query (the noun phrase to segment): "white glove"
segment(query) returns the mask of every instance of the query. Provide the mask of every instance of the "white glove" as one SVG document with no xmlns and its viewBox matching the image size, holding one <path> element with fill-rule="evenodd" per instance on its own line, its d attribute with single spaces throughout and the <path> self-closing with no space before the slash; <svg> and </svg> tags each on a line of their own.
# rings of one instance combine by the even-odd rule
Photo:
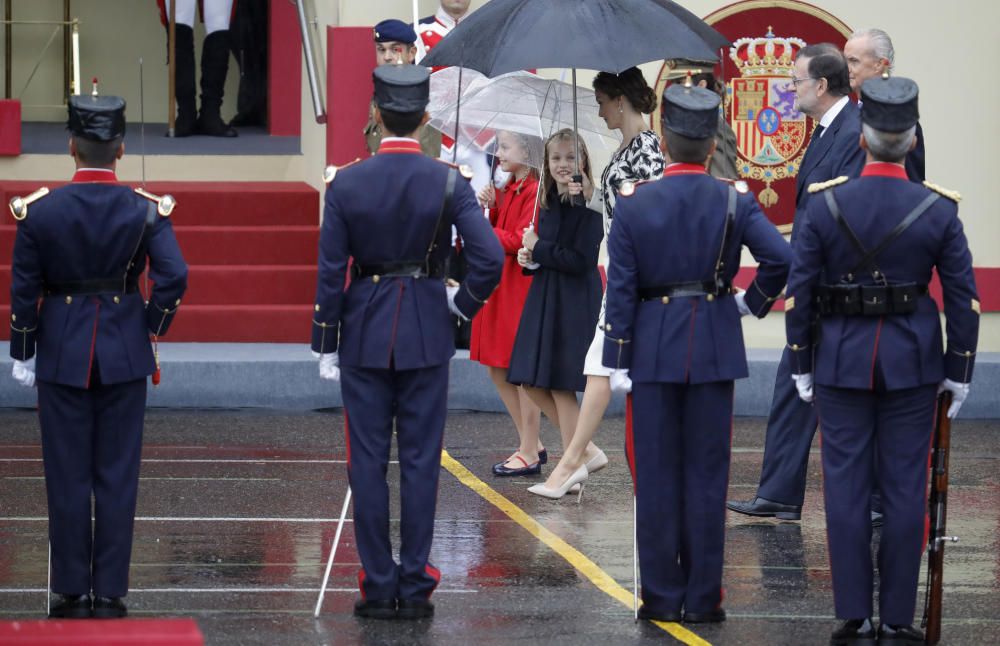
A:
<svg viewBox="0 0 1000 646">
<path fill-rule="evenodd" d="M 953 396 L 952 403 L 947 412 L 947 418 L 954 419 L 957 415 L 959 410 L 969 394 L 970 386 L 968 383 L 959 383 L 946 378 L 939 386 L 938 393 L 939 394 L 945 391 L 950 391 Z"/>
<path fill-rule="evenodd" d="M 321 354 L 319 358 L 319 373 L 321 378 L 327 380 L 340 381 L 339 357 L 337 352 L 332 353 Z"/>
<path fill-rule="evenodd" d="M 745 291 L 739 291 L 734 297 L 737 307 L 741 317 L 752 314 L 750 308 L 746 305 L 745 300 Z"/>
<path fill-rule="evenodd" d="M 629 376 L 629 370 L 625 369 L 612 369 L 609 380 L 611 392 L 617 392 L 630 393 L 632 389 L 632 382 Z"/>
<path fill-rule="evenodd" d="M 15 360 L 13 364 L 12 375 L 15 380 L 22 385 L 28 387 L 33 387 L 35 384 L 35 356 L 25 361 Z"/>
<path fill-rule="evenodd" d="M 811 403 L 814 399 L 813 384 L 813 373 L 805 373 L 798 375 L 791 375 L 791 377 L 795 383 L 800 399 L 807 403 Z"/>
<path fill-rule="evenodd" d="M 446 291 L 449 311 L 463 320 L 468 321 L 468 317 L 457 308 L 454 301 L 460 287 L 459 285 L 446 285 Z"/>
</svg>

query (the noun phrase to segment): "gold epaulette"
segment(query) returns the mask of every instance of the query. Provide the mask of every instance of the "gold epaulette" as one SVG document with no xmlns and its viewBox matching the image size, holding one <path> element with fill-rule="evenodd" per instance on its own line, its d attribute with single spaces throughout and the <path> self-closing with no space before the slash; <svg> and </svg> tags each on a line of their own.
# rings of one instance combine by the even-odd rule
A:
<svg viewBox="0 0 1000 646">
<path fill-rule="evenodd" d="M 737 192 L 741 194 L 749 193 L 749 187 L 746 181 L 742 180 L 737 180 L 726 178 L 716 178 L 728 184 L 732 184 Z"/>
<path fill-rule="evenodd" d="M 356 158 L 356 159 L 339 167 L 334 165 L 330 165 L 325 168 L 323 174 L 323 182 L 328 185 L 332 182 L 339 171 L 359 162 L 362 158 Z"/>
<path fill-rule="evenodd" d="M 472 179 L 474 175 L 474 172 L 471 166 L 463 164 L 461 165 L 455 164 L 439 158 L 435 158 L 436 160 L 449 166 L 458 169 L 461 176 L 468 180 Z"/>
<path fill-rule="evenodd" d="M 639 186 L 657 181 L 657 179 L 649 179 L 645 180 L 631 181 L 627 180 L 622 183 L 619 190 L 618 195 L 628 197 L 634 194 L 636 190 Z"/>
<path fill-rule="evenodd" d="M 134 188 L 135 193 L 157 204 L 157 212 L 162 217 L 169 217 L 177 204 L 175 198 L 171 195 L 167 194 L 159 196 L 148 191 L 141 187 Z"/>
<path fill-rule="evenodd" d="M 29 205 L 47 195 L 50 190 L 46 187 L 41 187 L 25 197 L 18 196 L 11 198 L 9 205 L 12 215 L 16 221 L 22 221 L 27 217 Z"/>
<path fill-rule="evenodd" d="M 813 183 L 808 186 L 808 191 L 810 194 L 817 193 L 847 182 L 850 178 L 847 176 L 839 176 L 839 177 L 823 182 Z"/>
<path fill-rule="evenodd" d="M 940 194 L 957 203 L 961 201 L 961 196 L 959 192 L 947 189 L 928 181 L 924 181 L 923 184 L 926 188 Z"/>
</svg>

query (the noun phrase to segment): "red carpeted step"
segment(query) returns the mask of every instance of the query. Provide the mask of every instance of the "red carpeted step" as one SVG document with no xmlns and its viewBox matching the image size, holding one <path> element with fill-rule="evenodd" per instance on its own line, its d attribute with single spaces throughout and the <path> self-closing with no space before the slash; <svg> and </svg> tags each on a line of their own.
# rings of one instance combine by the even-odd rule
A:
<svg viewBox="0 0 1000 646">
<path fill-rule="evenodd" d="M 265 304 L 310 304 L 315 296 L 317 268 L 314 264 L 310 265 L 189 265 L 189 277 L 188 290 L 184 298 L 184 304 L 252 305 Z M 0 273 L 0 288 L 3 284 L 3 277 Z"/>
<path fill-rule="evenodd" d="M 306 305 L 182 305 L 164 341 L 181 342 L 261 342 L 284 343 L 310 343 L 313 307 L 311 303 Z"/>
<path fill-rule="evenodd" d="M 318 252 L 319 228 L 315 226 L 294 226 L 282 227 L 260 226 L 232 227 L 198 226 L 175 226 L 174 230 L 187 264 L 248 265 L 275 264 L 293 265 L 316 264 Z"/>
<path fill-rule="evenodd" d="M 177 207 L 172 216 L 176 224 L 214 226 L 240 226 L 283 225 L 298 226 L 319 225 L 320 193 L 304 182 L 149 182 L 146 187 L 152 193 L 161 195 L 169 192 L 177 201 Z M 66 183 L 35 180 L 0 181 L 0 200 L 5 205 L 12 197 L 27 195 L 42 185 L 53 189 Z M 0 221 L 5 224 L 13 222 L 6 208 L 6 215 Z"/>
<path fill-rule="evenodd" d="M 16 620 L 0 621 L 0 643 L 9 646 L 122 646 L 138 644 L 153 646 L 203 646 L 204 639 L 194 619 L 179 618 L 171 619 L 148 619 L 130 618 L 118 620 Z"/>
</svg>

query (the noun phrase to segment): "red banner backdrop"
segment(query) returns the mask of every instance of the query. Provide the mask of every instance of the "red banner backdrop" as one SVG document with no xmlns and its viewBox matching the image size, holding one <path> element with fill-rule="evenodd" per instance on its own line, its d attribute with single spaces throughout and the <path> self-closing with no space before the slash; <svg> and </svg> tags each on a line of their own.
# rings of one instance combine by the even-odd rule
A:
<svg viewBox="0 0 1000 646">
<path fill-rule="evenodd" d="M 714 69 L 715 76 L 726 84 L 725 117 L 737 135 L 737 170 L 746 179 L 770 220 L 784 232 L 789 231 L 794 217 L 796 176 L 815 123 L 795 108 L 791 81 L 794 56 L 803 46 L 828 41 L 841 48 L 852 31 L 845 23 L 822 9 L 794 0 L 746 0 L 722 8 L 705 17 L 705 21 L 727 37 L 734 45 L 727 50 L 720 50 L 720 62 Z M 670 67 L 665 63 L 659 75 L 656 89 L 658 96 L 662 94 Z M 652 116 L 653 126 L 658 132 L 660 116 L 658 111 Z"/>
</svg>

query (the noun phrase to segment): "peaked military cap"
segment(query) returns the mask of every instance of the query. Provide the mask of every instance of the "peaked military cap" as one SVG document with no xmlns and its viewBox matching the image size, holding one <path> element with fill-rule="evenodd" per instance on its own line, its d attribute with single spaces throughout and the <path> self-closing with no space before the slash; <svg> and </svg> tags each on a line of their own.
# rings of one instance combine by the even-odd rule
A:
<svg viewBox="0 0 1000 646">
<path fill-rule="evenodd" d="M 398 42 L 412 45 L 417 41 L 417 35 L 413 28 L 409 25 L 398 19 L 388 19 L 382 21 L 375 25 L 374 30 L 374 41 L 378 43 L 391 42 Z"/>
<path fill-rule="evenodd" d="M 861 91 L 862 106 L 861 111 L 862 122 L 879 131 L 894 133 L 903 132 L 915 125 L 919 119 L 918 106 L 918 85 L 910 79 L 902 77 L 889 77 L 885 75 L 881 77 L 868 79 L 862 84 Z"/>
<path fill-rule="evenodd" d="M 402 65 L 384 65 L 376 67 L 373 73 L 375 103 L 379 108 L 403 113 L 421 112 L 425 110 L 429 100 L 429 85 L 430 71 L 426 67 L 409 64 Z"/>
<path fill-rule="evenodd" d="M 715 136 L 718 128 L 720 98 L 718 94 L 704 88 L 683 86 L 675 84 L 667 88 L 663 95 L 662 110 L 662 121 L 664 129 L 692 139 L 707 139 Z"/>
<path fill-rule="evenodd" d="M 103 96 L 85 95 L 74 95 L 69 98 L 68 111 L 68 128 L 72 135 L 90 140 L 108 142 L 125 135 L 125 112 L 126 102 L 122 97 L 107 95 Z"/>
</svg>

